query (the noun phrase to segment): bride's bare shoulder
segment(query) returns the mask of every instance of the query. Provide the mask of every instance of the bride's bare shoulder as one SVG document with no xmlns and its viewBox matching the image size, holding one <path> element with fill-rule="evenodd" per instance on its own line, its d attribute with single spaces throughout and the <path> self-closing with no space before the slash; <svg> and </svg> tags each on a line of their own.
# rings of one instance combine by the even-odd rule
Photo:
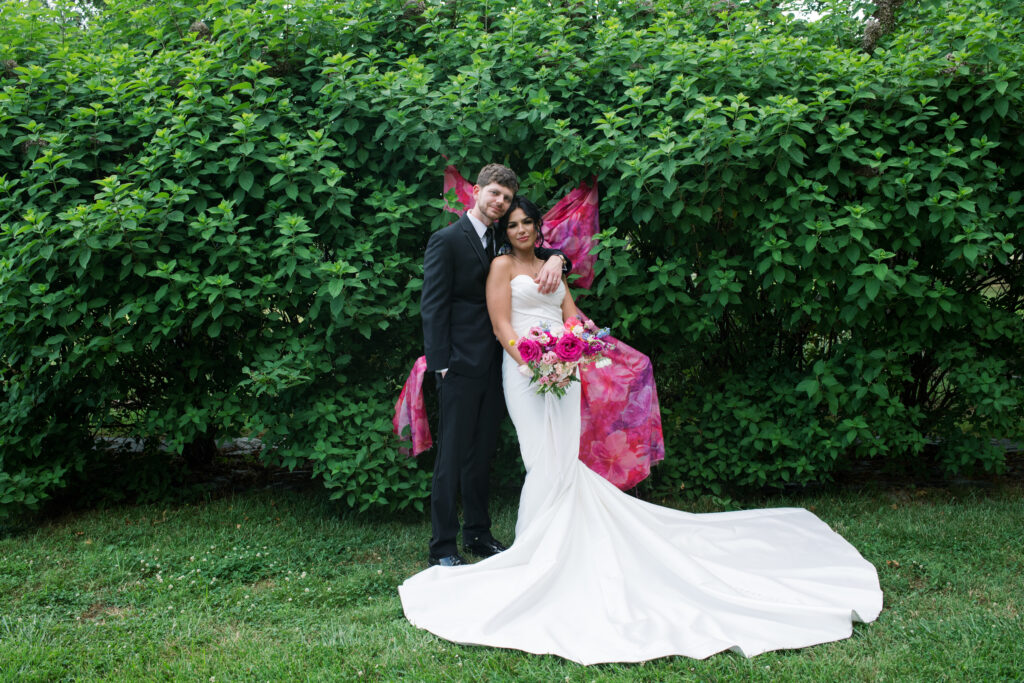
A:
<svg viewBox="0 0 1024 683">
<path fill-rule="evenodd" d="M 511 274 L 513 263 L 512 259 L 510 255 L 498 255 L 491 261 L 490 270 L 492 273 L 512 275 Z"/>
</svg>

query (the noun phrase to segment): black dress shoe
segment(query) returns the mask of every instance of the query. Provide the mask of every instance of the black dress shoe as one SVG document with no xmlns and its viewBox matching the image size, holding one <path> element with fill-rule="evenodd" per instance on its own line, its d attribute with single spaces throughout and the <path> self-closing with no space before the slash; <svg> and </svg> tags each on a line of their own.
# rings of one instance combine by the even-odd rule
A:
<svg viewBox="0 0 1024 683">
<path fill-rule="evenodd" d="M 490 557 L 506 550 L 507 547 L 493 538 L 487 539 L 474 538 L 471 542 L 464 542 L 463 547 L 464 550 L 482 558 Z"/>
<path fill-rule="evenodd" d="M 447 555 L 448 556 L 438 557 L 430 556 L 428 560 L 428 566 L 442 566 L 446 567 L 453 566 L 457 566 L 467 564 L 461 556 L 457 554 Z"/>
</svg>

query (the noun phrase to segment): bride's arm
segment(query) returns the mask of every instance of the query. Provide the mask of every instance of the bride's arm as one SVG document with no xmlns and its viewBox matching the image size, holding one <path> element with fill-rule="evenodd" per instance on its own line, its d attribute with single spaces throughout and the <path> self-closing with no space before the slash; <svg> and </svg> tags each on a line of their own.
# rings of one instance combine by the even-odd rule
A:
<svg viewBox="0 0 1024 683">
<path fill-rule="evenodd" d="M 509 256 L 499 256 L 492 261 L 486 284 L 486 296 L 488 312 L 492 325 L 493 332 L 505 351 L 521 366 L 524 362 L 515 346 L 509 344 L 510 341 L 517 340 L 518 336 L 511 325 L 511 261 Z"/>
<path fill-rule="evenodd" d="M 565 283 L 565 294 L 561 306 L 563 322 L 570 318 L 577 317 L 578 312 L 573 299 L 570 293 L 568 284 L 564 275 L 563 280 Z"/>
</svg>

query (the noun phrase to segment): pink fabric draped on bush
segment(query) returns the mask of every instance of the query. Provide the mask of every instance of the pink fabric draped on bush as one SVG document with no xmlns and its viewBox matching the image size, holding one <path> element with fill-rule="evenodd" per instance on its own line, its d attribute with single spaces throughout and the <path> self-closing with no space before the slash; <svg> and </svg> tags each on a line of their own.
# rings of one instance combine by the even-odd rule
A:
<svg viewBox="0 0 1024 683">
<path fill-rule="evenodd" d="M 613 363 L 601 369 L 592 364 L 583 366 L 581 374 L 582 396 L 582 420 L 580 458 L 586 465 L 622 490 L 630 489 L 648 476 L 652 465 L 665 457 L 660 412 L 652 365 L 650 358 L 616 338 L 608 337 L 615 347 L 604 354 Z"/>
<path fill-rule="evenodd" d="M 620 341 L 614 340 L 615 348 L 606 354 L 613 364 L 602 368 L 586 365 L 581 372 L 582 394 L 582 428 L 579 458 L 589 467 L 622 490 L 630 489 L 648 476 L 652 464 L 663 459 L 664 449 L 659 406 L 650 358 Z M 588 289 L 593 280 L 592 236 L 598 231 L 598 196 L 596 184 L 582 184 L 560 201 L 544 216 L 545 245 L 563 251 L 573 261 L 573 273 L 579 275 L 573 285 Z M 416 455 L 431 447 L 432 440 L 423 399 L 422 387 L 426 364 L 424 356 L 415 363 L 396 404 L 393 422 L 394 431 L 402 440 L 411 444 L 403 447 L 403 452 Z M 446 205 L 447 210 L 460 214 L 473 207 L 472 186 L 450 165 L 444 175 L 444 192 L 455 191 L 461 207 Z"/>
<path fill-rule="evenodd" d="M 396 403 L 393 424 L 395 434 L 401 437 L 404 442 L 411 441 L 411 447 L 405 444 L 401 448 L 401 452 L 407 455 L 418 455 L 431 447 L 433 443 L 427 417 L 423 394 L 423 381 L 426 371 L 426 357 L 421 355 L 416 361 Z M 408 427 L 408 436 L 403 435 Z"/>
</svg>

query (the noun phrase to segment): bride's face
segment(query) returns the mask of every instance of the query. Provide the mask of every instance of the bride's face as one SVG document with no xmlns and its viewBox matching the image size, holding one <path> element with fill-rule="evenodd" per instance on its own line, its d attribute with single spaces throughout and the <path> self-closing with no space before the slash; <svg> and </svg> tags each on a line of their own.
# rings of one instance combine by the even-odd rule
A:
<svg viewBox="0 0 1024 683">
<path fill-rule="evenodd" d="M 510 215 L 508 220 L 506 232 L 509 241 L 515 248 L 524 249 L 531 249 L 536 241 L 537 237 L 537 232 L 534 219 L 530 217 L 520 208 L 516 208 Z"/>
</svg>

